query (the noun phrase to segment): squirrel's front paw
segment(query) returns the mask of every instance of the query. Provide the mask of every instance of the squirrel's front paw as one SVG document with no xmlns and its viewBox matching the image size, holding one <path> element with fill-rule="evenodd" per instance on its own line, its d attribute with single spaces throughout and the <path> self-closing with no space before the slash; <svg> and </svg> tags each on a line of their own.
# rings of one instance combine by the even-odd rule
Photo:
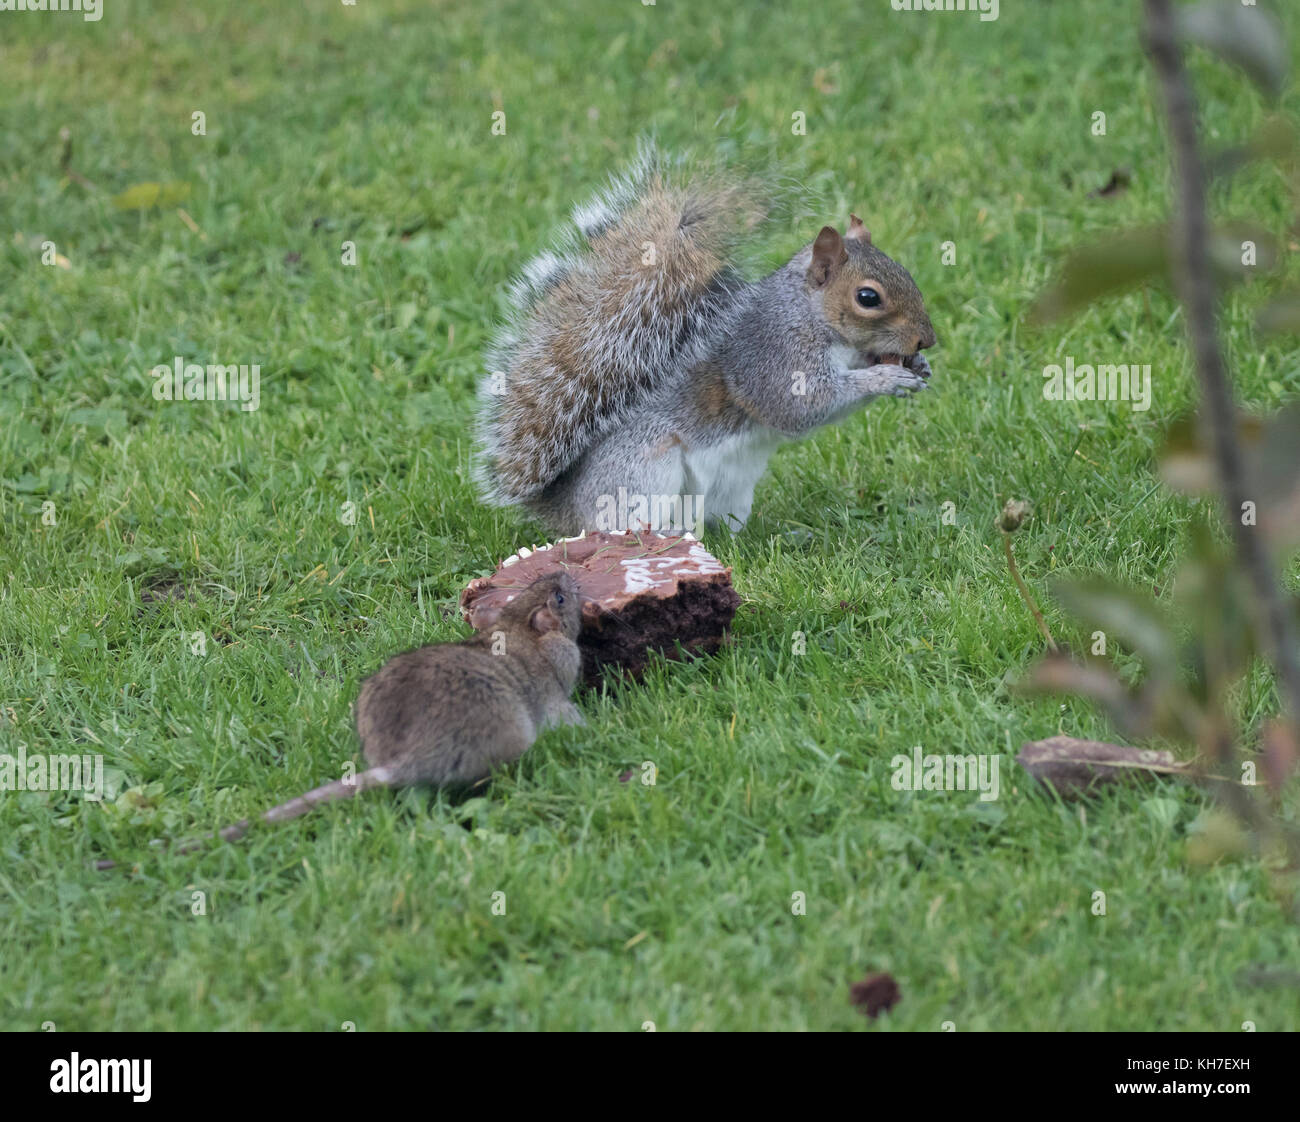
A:
<svg viewBox="0 0 1300 1122">
<path fill-rule="evenodd" d="M 863 396 L 892 396 L 903 397 L 928 387 L 924 376 L 901 365 L 887 364 L 878 364 L 855 371 Z"/>
</svg>

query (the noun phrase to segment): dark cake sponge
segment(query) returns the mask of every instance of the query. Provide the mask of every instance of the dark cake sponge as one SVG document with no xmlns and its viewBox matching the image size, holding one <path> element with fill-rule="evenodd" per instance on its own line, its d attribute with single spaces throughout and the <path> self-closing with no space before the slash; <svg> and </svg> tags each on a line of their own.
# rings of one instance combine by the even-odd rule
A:
<svg viewBox="0 0 1300 1122">
<path fill-rule="evenodd" d="M 622 533 L 594 532 L 517 553 L 503 561 L 492 576 L 471 581 L 460 597 L 464 617 L 477 631 L 492 627 L 505 603 L 535 579 L 562 567 L 574 577 L 584 598 L 580 639 L 583 684 L 594 685 L 611 668 L 637 677 L 644 671 L 650 650 L 671 658 L 717 650 L 741 600 L 731 584 L 731 568 L 722 565 L 690 534 L 666 535 L 651 531 L 630 531 Z"/>
</svg>

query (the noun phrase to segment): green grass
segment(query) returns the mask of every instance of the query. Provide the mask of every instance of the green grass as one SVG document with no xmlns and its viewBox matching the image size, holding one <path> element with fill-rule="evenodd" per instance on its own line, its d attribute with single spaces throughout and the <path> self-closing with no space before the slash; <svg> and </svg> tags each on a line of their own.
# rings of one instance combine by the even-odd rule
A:
<svg viewBox="0 0 1300 1122">
<path fill-rule="evenodd" d="M 1007 496 L 1032 498 L 1037 514 L 1016 541 L 1023 573 L 1040 590 L 1051 572 L 1101 572 L 1165 593 L 1198 508 L 1152 489 L 1160 429 L 1193 401 L 1180 317 L 1166 294 L 1130 295 L 1047 331 L 1024 328 L 1024 312 L 1064 249 L 1088 235 L 1164 213 L 1168 157 L 1130 2 L 1004 4 L 1001 19 L 891 13 L 885 0 L 802 6 L 550 3 L 166 4 L 105 0 L 104 18 L 0 14 L 0 751 L 103 753 L 117 794 L 102 804 L 60 794 L 0 794 L 0 1026 L 13 1029 L 413 1028 L 696 1029 L 1058 1030 L 1300 1028 L 1295 989 L 1248 987 L 1245 967 L 1300 965 L 1300 938 L 1259 859 L 1191 866 L 1185 838 L 1208 799 L 1190 787 L 1117 791 L 1068 808 L 1030 786 L 1012 759 L 1022 742 L 1053 734 L 1116 735 L 1086 704 L 1017 698 L 1006 687 L 1042 644 L 1006 573 L 992 518 Z M 711 661 L 655 667 L 643 684 L 580 699 L 588 726 L 550 733 L 482 799 L 460 806 L 430 792 L 383 793 L 193 855 L 152 851 L 148 841 L 209 830 L 330 779 L 358 753 L 349 713 L 359 681 L 400 648 L 460 637 L 459 588 L 542 531 L 477 503 L 467 469 L 474 386 L 506 281 L 561 217 L 652 131 L 666 147 L 723 145 L 772 162 L 819 199 L 768 246 L 773 264 L 853 208 L 918 280 L 940 337 L 934 389 L 915 401 L 887 401 L 776 456 L 743 535 L 709 539 L 744 597 L 730 648 Z M 1252 334 L 1258 282 L 1228 301 L 1222 333 L 1245 402 L 1272 408 L 1300 391 L 1297 352 Z M 1001 753 L 1003 797 L 893 791 L 888 760 L 918 743 L 931 752 Z M 1043 401 L 1041 370 L 1065 358 L 1153 364 L 1154 407 Z M 195 362 L 261 364 L 261 408 L 154 401 L 149 369 L 178 355 Z M 1194 65 L 1209 137 L 1224 145 L 1258 125 L 1266 110 L 1237 74 L 1199 55 Z M 1287 230 L 1288 194 L 1276 171 L 1256 167 L 1216 192 L 1216 211 Z M 173 207 L 119 212 L 109 198 L 141 181 L 187 181 L 193 232 Z M 879 968 L 899 979 L 903 1002 L 876 1023 L 849 1007 L 848 985 Z M 1271 683 L 1257 674 L 1240 700 L 1247 722 L 1276 708 Z M 1119 165 L 1134 168 L 1133 188 L 1114 200 L 1086 197 Z M 61 176 L 59 128 L 72 132 L 72 166 L 94 189 Z M 190 597 L 145 605 L 143 591 L 179 582 Z M 646 760 L 658 765 L 657 786 L 617 778 Z M 1086 638 L 1049 605 L 1052 627 L 1074 644 Z M 140 868 L 96 874 L 90 862 L 107 855 Z M 46 238 L 71 268 L 40 263 Z M 490 135 L 493 109 L 507 111 L 507 135 Z M 340 264 L 342 241 L 356 242 L 359 266 Z"/>
</svg>

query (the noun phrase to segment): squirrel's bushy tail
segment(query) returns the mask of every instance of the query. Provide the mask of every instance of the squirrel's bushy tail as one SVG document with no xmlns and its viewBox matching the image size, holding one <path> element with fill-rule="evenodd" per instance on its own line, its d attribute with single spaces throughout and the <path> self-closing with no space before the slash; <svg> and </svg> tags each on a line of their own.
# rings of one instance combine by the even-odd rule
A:
<svg viewBox="0 0 1300 1122">
<path fill-rule="evenodd" d="M 644 144 L 636 164 L 590 202 L 573 209 L 573 226 L 556 247 L 531 261 L 510 291 L 511 313 L 488 353 L 488 372 L 482 385 L 477 476 L 486 498 L 501 505 L 524 502 L 540 493 L 655 387 L 702 359 L 738 310 L 736 294 L 743 282 L 732 266 L 739 239 L 753 231 L 771 209 L 759 180 L 709 169 L 687 174 L 650 144 Z"/>
</svg>

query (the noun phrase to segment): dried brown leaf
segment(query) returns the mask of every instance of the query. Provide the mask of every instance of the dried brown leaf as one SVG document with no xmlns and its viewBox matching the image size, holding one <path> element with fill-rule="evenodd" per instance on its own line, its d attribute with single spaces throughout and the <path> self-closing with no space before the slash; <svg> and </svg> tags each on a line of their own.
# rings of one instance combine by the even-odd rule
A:
<svg viewBox="0 0 1300 1122">
<path fill-rule="evenodd" d="M 1024 743 L 1016 760 L 1035 778 L 1067 798 L 1083 794 L 1095 785 L 1119 782 L 1142 776 L 1187 775 L 1187 767 L 1177 763 L 1170 752 L 1137 748 L 1064 736 L 1055 736 L 1040 741 Z"/>
</svg>

